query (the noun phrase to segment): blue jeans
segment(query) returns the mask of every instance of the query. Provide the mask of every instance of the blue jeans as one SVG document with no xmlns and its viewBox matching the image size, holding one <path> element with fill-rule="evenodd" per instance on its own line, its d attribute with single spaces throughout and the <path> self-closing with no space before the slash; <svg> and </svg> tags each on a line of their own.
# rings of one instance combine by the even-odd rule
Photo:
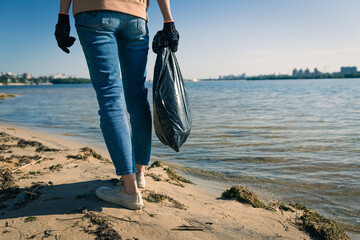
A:
<svg viewBox="0 0 360 240">
<path fill-rule="evenodd" d="M 77 14 L 75 18 L 76 28 L 86 59 L 92 83 L 96 93 L 99 106 L 100 126 L 110 155 L 115 167 L 117 175 L 127 175 L 137 173 L 136 164 L 143 165 L 149 165 L 151 148 L 151 129 L 152 125 L 150 107 L 147 98 L 148 91 L 145 85 L 147 60 L 149 40 L 147 23 L 144 19 L 118 12 L 110 11 L 91 11 Z M 130 117 L 131 132 L 128 124 L 126 109 Z M 120 67 L 122 77 L 120 77 Z"/>
</svg>

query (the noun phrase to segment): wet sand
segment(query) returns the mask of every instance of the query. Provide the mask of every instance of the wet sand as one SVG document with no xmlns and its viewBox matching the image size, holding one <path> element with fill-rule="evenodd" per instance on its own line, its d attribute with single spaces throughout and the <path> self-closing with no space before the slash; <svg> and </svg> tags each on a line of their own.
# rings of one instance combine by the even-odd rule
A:
<svg viewBox="0 0 360 240">
<path fill-rule="evenodd" d="M 299 210 L 289 211 L 274 204 L 272 209 L 257 208 L 232 200 L 221 199 L 221 194 L 188 182 L 163 163 L 155 164 L 146 171 L 147 188 L 141 190 L 145 205 L 142 210 L 132 211 L 97 199 L 95 192 L 99 186 L 115 186 L 120 179 L 114 174 L 114 168 L 105 149 L 90 148 L 81 144 L 58 137 L 15 126 L 0 123 L 0 168 L 1 172 L 0 195 L 0 239 L 167 239 L 313 239 L 306 233 L 299 230 L 297 225 L 303 212 Z"/>
</svg>

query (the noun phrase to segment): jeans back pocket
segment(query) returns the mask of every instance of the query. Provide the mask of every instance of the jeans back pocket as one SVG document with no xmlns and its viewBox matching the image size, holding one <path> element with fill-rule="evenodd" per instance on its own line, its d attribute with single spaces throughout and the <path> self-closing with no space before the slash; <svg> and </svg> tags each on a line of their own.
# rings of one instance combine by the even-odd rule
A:
<svg viewBox="0 0 360 240">
<path fill-rule="evenodd" d="M 140 18 L 138 18 L 137 21 L 137 26 L 138 30 L 139 30 L 144 34 L 148 33 L 147 32 L 146 27 L 146 21 L 144 19 Z"/>
<path fill-rule="evenodd" d="M 81 13 L 80 12 L 81 16 L 79 16 L 81 23 L 85 25 L 90 28 L 96 29 L 103 28 L 110 25 L 111 19 L 111 12 L 109 11 L 90 11 Z"/>
</svg>

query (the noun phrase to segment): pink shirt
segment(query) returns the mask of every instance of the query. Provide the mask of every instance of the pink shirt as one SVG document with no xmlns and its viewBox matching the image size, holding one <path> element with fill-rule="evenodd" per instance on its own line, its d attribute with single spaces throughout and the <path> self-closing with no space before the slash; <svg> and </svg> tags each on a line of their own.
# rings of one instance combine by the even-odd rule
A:
<svg viewBox="0 0 360 240">
<path fill-rule="evenodd" d="M 96 10 L 109 10 L 116 11 L 132 15 L 143 18 L 143 19 L 147 20 L 147 11 L 149 3 L 149 0 L 73 0 L 73 13 L 74 17 L 77 13 Z"/>
</svg>

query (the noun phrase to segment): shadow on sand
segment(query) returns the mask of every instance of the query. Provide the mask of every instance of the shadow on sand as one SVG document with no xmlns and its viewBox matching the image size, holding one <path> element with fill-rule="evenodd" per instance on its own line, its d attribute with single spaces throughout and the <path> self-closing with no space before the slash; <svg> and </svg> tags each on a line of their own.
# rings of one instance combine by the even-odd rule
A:
<svg viewBox="0 0 360 240">
<path fill-rule="evenodd" d="M 101 212 L 103 207 L 115 208 L 119 208 L 119 206 L 99 200 L 96 196 L 95 192 L 98 187 L 102 186 L 106 186 L 110 187 L 116 185 L 116 181 L 106 180 L 108 181 L 98 180 L 81 182 L 65 184 L 44 186 L 36 192 L 40 195 L 31 198 L 25 189 L 19 188 L 18 194 L 14 194 L 11 198 L 1 203 L 3 208 L 0 211 L 0 219 L 47 215 L 55 215 L 81 213 L 84 210 Z"/>
</svg>

